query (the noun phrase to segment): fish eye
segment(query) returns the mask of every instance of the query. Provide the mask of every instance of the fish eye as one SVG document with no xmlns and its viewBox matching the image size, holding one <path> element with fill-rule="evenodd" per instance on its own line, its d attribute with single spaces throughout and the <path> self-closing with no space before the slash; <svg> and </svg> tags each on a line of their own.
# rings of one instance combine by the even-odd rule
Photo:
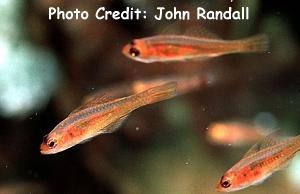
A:
<svg viewBox="0 0 300 194">
<path fill-rule="evenodd" d="M 227 188 L 231 186 L 231 180 L 227 179 L 228 180 L 225 179 L 224 181 L 224 176 L 222 176 L 220 183 L 223 188 Z"/>
<path fill-rule="evenodd" d="M 57 144 L 57 140 L 52 138 L 48 140 L 46 144 L 47 144 L 47 146 L 51 149 L 55 148 Z"/>
<path fill-rule="evenodd" d="M 136 48 L 135 47 L 131 47 L 129 51 L 129 53 L 132 57 L 136 57 L 140 55 L 140 51 Z"/>
</svg>

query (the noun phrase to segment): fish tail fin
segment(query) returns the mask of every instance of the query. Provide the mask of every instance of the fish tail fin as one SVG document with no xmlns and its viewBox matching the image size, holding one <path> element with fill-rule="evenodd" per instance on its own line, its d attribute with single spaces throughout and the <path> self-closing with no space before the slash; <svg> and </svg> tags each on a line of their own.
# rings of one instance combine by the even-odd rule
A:
<svg viewBox="0 0 300 194">
<path fill-rule="evenodd" d="M 251 36 L 251 37 L 239 40 L 239 41 L 243 46 L 241 51 L 244 52 L 264 52 L 269 51 L 270 44 L 269 37 L 265 34 L 257 34 L 259 35 Z"/>
<path fill-rule="evenodd" d="M 175 82 L 171 82 L 155 87 L 151 88 L 147 90 L 142 93 L 142 96 L 145 101 L 143 102 L 146 104 L 150 104 L 168 99 L 174 97 L 176 94 L 177 83 Z"/>
</svg>

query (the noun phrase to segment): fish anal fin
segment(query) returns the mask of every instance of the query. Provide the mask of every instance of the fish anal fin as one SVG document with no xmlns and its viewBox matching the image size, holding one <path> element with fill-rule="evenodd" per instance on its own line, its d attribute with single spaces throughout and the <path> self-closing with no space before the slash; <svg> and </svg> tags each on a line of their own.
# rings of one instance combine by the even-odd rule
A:
<svg viewBox="0 0 300 194">
<path fill-rule="evenodd" d="M 262 178 L 254 182 L 253 185 L 258 185 L 262 183 L 273 174 L 271 173 L 269 173 Z"/>
<path fill-rule="evenodd" d="M 116 121 L 110 124 L 104 128 L 98 131 L 100 132 L 98 132 L 99 134 L 106 133 L 111 133 L 116 131 L 123 123 L 128 117 L 130 115 L 126 115 L 120 118 Z"/>
<path fill-rule="evenodd" d="M 84 140 L 79 143 L 82 144 L 83 144 L 91 140 L 93 137 L 91 137 L 89 138 Z"/>
<path fill-rule="evenodd" d="M 284 161 L 286 162 L 284 162 L 277 167 L 276 170 L 276 171 L 285 169 L 286 168 L 289 166 L 292 160 L 292 159 L 295 155 L 296 154 L 292 154 Z"/>
<path fill-rule="evenodd" d="M 111 99 L 108 95 L 104 94 L 105 95 L 94 97 L 96 98 L 90 98 L 92 99 L 88 101 L 74 110 L 69 114 L 69 116 L 85 109 L 92 107 L 96 105 L 102 104 L 110 101 Z"/>
<path fill-rule="evenodd" d="M 283 141 L 283 137 L 282 139 L 280 135 L 282 131 L 279 130 L 275 131 L 265 137 L 259 142 L 253 145 L 246 153 L 243 157 L 244 158 L 248 157 L 252 155 L 261 150 L 266 148 L 277 144 Z"/>
</svg>

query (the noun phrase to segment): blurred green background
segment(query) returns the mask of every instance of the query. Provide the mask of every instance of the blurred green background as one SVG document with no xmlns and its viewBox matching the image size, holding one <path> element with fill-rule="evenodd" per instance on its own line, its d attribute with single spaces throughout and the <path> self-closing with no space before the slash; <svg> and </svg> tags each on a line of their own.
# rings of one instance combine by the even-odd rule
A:
<svg viewBox="0 0 300 194">
<path fill-rule="evenodd" d="M 247 1 L 237 0 L 233 2 L 220 0 L 208 1 L 168 1 L 132 0 L 74 1 L 1 0 L 0 7 L 0 151 L 0 193 L 8 194 L 15 193 L 64 193 L 168 194 L 206 194 L 215 193 L 215 185 L 224 172 L 239 160 L 248 147 L 215 146 L 206 141 L 207 126 L 215 121 L 239 118 L 262 122 L 284 130 L 292 136 L 300 133 L 299 119 L 300 115 L 299 19 L 297 12 L 292 11 L 296 3 L 283 3 L 279 1 Z M 196 21 L 178 22 L 182 31 L 198 25 L 204 25 L 224 39 L 235 39 L 262 32 L 268 33 L 272 41 L 270 52 L 263 54 L 237 54 L 225 56 L 206 61 L 144 64 L 130 60 L 121 54 L 121 47 L 133 39 L 158 34 L 167 26 L 173 25 L 174 21 L 155 21 L 150 18 L 142 21 L 98 21 L 91 17 L 87 21 L 77 20 L 48 20 L 48 10 L 50 6 L 59 7 L 64 10 L 81 9 L 93 13 L 100 5 L 112 10 L 124 10 L 127 5 L 147 10 L 150 16 L 157 6 L 174 7 L 183 10 L 194 10 L 198 6 L 214 10 L 226 10 L 230 5 L 237 9 L 243 6 L 250 6 L 250 21 Z M 115 133 L 98 136 L 87 143 L 78 145 L 61 153 L 47 156 L 39 154 L 39 146 L 43 137 L 80 104 L 83 97 L 92 92 L 126 81 L 182 73 L 196 73 L 208 74 L 216 79 L 214 83 L 185 95 L 163 102 L 142 108 L 134 112 L 123 126 Z M 300 157 L 298 156 L 288 168 L 275 174 L 261 185 L 245 189 L 235 193 L 266 194 L 299 193 Z"/>
</svg>

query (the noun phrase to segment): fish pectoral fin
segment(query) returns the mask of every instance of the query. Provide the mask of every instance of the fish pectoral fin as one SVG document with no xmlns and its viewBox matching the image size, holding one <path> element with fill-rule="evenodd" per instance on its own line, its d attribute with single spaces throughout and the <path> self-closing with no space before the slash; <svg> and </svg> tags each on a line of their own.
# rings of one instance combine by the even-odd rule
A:
<svg viewBox="0 0 300 194">
<path fill-rule="evenodd" d="M 112 123 L 104 128 L 100 130 L 99 131 L 97 134 L 97 135 L 105 133 L 111 133 L 115 131 L 122 125 L 124 121 L 128 118 L 129 114 L 127 115 L 126 115 L 122 117 L 116 121 Z M 89 138 L 88 138 L 84 140 L 81 142 L 79 143 L 81 144 L 85 143 L 91 140 L 94 136 Z"/>
<path fill-rule="evenodd" d="M 261 150 L 274 145 L 279 143 L 285 140 L 280 136 L 281 131 L 280 130 L 276 130 L 278 131 L 275 131 L 265 137 L 259 142 L 253 145 L 246 153 L 243 157 L 244 158 L 248 157 L 252 155 Z"/>
<path fill-rule="evenodd" d="M 108 95 L 104 94 L 105 95 L 92 97 L 91 96 L 91 100 L 88 101 L 74 110 L 69 114 L 69 116 L 83 110 L 94 106 L 97 105 L 109 102 L 111 99 Z"/>
<path fill-rule="evenodd" d="M 129 115 L 130 114 L 126 115 L 120 118 L 116 121 L 110 124 L 104 128 L 100 130 L 99 130 L 98 134 L 106 133 L 110 133 L 114 132 L 122 125 L 124 121 L 128 118 Z"/>
</svg>

